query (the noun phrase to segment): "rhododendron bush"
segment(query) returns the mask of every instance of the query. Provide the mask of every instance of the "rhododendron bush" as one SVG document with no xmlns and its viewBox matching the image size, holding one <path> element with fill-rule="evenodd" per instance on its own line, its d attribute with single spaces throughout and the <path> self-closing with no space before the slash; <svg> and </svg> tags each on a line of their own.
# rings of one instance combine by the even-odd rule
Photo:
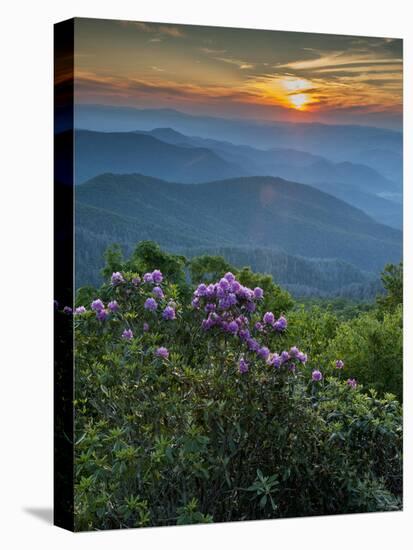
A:
<svg viewBox="0 0 413 550">
<path fill-rule="evenodd" d="M 238 279 L 236 273 L 228 272 L 216 280 L 192 285 L 187 281 L 172 282 L 159 268 L 144 272 L 129 271 L 126 263 L 111 274 L 102 288 L 86 295 L 73 311 L 76 355 L 75 382 L 75 509 L 77 530 L 209 522 L 398 509 L 401 504 L 401 413 L 399 404 L 391 395 L 381 396 L 365 390 L 355 378 L 346 377 L 346 357 L 331 357 L 329 369 L 312 360 L 311 355 L 291 340 L 290 325 L 286 311 L 269 309 L 265 290 L 258 286 L 249 288 Z M 67 308 L 62 315 L 72 314 Z"/>
</svg>

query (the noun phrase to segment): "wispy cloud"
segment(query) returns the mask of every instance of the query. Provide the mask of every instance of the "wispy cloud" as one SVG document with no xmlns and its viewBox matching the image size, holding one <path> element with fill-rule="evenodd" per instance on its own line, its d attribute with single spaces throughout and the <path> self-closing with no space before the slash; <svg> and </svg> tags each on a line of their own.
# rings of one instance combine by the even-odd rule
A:
<svg viewBox="0 0 413 550">
<path fill-rule="evenodd" d="M 201 47 L 200 51 L 209 56 L 213 59 L 217 61 L 238 66 L 241 70 L 249 69 L 253 69 L 255 65 L 247 61 L 230 56 L 231 55 L 223 56 L 227 53 L 227 49 L 215 49 L 207 47 Z"/>
<path fill-rule="evenodd" d="M 177 37 L 181 38 L 185 36 L 184 32 L 176 27 L 169 26 L 165 25 L 160 25 L 158 28 L 158 32 L 173 37 Z"/>
<path fill-rule="evenodd" d="M 81 94 L 93 91 L 98 91 L 102 94 L 123 95 L 134 94 L 135 100 L 141 95 L 148 95 L 152 97 L 178 97 L 185 98 L 195 101 L 230 99 L 241 101 L 249 101 L 254 99 L 259 100 L 259 92 L 252 90 L 235 90 L 229 87 L 218 85 L 210 85 L 208 86 L 189 83 L 182 83 L 167 79 L 161 80 L 126 78 L 106 77 L 90 72 L 77 71 L 76 80 L 77 92 Z"/>
<path fill-rule="evenodd" d="M 129 27 L 127 26 L 132 26 L 138 29 L 142 32 L 151 33 L 157 33 L 165 35 L 176 38 L 183 38 L 185 35 L 183 31 L 178 27 L 165 24 L 158 24 L 142 22 L 128 21 L 119 21 L 118 23 L 122 26 Z"/>
<path fill-rule="evenodd" d="M 241 69 L 250 69 L 254 68 L 254 65 L 246 61 L 230 57 L 214 57 L 215 60 L 234 65 L 238 66 Z"/>
<path fill-rule="evenodd" d="M 367 65 L 384 65 L 388 64 L 401 63 L 403 60 L 396 58 L 378 58 L 372 53 L 360 53 L 350 54 L 345 51 L 339 51 L 324 55 L 320 55 L 314 59 L 298 60 L 282 64 L 274 65 L 278 68 L 285 68 L 297 70 L 304 70 L 321 71 L 327 68 L 336 68 L 348 66 Z"/>
<path fill-rule="evenodd" d="M 200 51 L 208 55 L 221 55 L 225 53 L 226 53 L 227 50 L 223 49 L 214 49 L 206 47 L 202 47 L 201 46 Z"/>
</svg>

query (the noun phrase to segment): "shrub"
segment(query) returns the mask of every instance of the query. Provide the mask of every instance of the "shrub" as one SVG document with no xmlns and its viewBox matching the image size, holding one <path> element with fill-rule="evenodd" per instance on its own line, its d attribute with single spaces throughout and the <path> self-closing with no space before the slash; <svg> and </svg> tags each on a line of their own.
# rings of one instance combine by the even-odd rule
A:
<svg viewBox="0 0 413 550">
<path fill-rule="evenodd" d="M 330 359 L 346 357 L 346 376 L 354 377 L 365 386 L 376 389 L 380 394 L 394 393 L 401 402 L 403 395 L 403 352 L 402 309 L 399 305 L 391 312 L 385 312 L 379 317 L 373 312 L 362 314 L 357 318 L 342 324 L 338 328 L 336 334 L 325 350 L 324 360 L 326 364 Z"/>
<path fill-rule="evenodd" d="M 171 282 L 157 269 L 144 273 L 123 270 L 120 265 L 86 308 L 75 311 L 76 390 L 75 501 L 76 526 L 78 530 L 209 522 L 397 509 L 401 507 L 401 408 L 391 395 L 378 399 L 375 393 L 367 395 L 357 387 L 335 377 L 319 362 L 308 363 L 306 354 L 291 341 L 302 331 L 301 346 L 320 325 L 321 314 L 313 326 L 308 321 L 292 328 L 280 311 L 267 310 L 265 292 L 242 285 L 231 272 L 215 283 L 200 283 L 188 300 L 189 290 Z M 311 351 L 319 358 L 328 338 L 323 332 L 336 332 L 338 326 L 327 317 Z"/>
</svg>

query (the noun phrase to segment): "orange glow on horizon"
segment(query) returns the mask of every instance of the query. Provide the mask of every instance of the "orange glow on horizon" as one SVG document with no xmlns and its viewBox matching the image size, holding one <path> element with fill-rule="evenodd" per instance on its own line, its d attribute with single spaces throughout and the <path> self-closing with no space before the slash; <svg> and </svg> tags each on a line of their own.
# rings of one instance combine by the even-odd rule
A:
<svg viewBox="0 0 413 550">
<path fill-rule="evenodd" d="M 314 93 L 317 86 L 312 82 L 306 79 L 287 76 L 285 77 L 269 79 L 256 82 L 250 82 L 251 89 L 254 89 L 256 93 L 256 99 L 262 104 L 275 106 L 290 110 L 301 111 L 310 111 L 309 106 L 319 102 Z"/>
</svg>

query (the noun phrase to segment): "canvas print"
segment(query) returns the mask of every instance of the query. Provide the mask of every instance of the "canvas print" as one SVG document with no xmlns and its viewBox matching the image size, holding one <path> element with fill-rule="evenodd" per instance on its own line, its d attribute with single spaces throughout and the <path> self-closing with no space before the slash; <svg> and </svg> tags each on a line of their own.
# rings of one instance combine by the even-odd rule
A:
<svg viewBox="0 0 413 550">
<path fill-rule="evenodd" d="M 402 122 L 403 55 L 401 39 L 78 18 L 55 25 L 55 384 L 55 523 L 76 531 L 147 527 L 402 510 L 403 294 L 403 195 Z"/>
</svg>

